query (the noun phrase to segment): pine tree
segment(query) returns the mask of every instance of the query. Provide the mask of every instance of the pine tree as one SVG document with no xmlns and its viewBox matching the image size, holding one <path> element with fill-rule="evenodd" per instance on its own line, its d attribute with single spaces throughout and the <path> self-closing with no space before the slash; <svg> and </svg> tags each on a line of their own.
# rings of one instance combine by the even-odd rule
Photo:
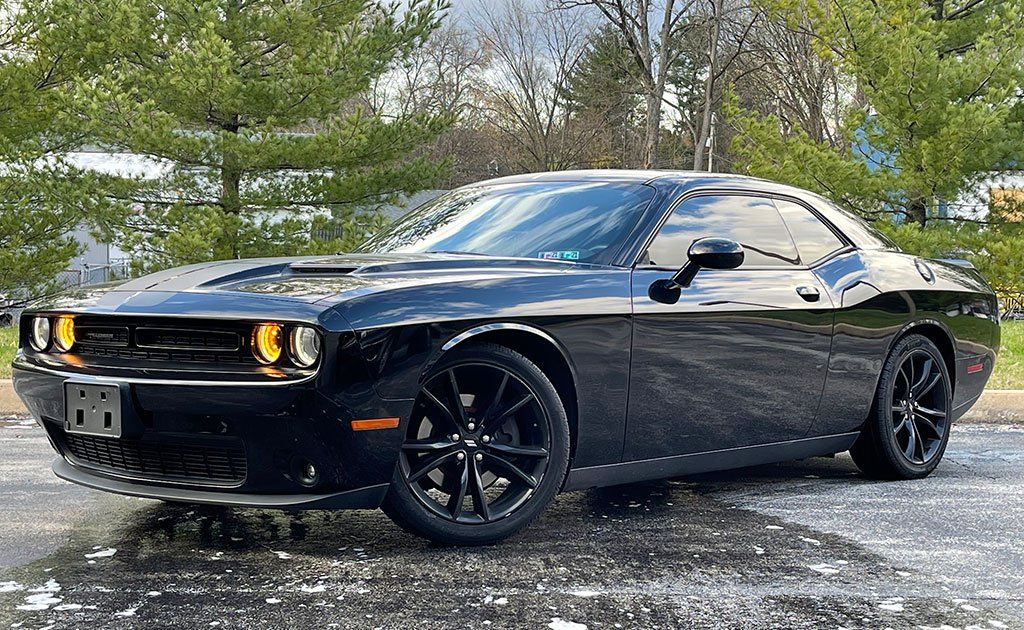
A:
<svg viewBox="0 0 1024 630">
<path fill-rule="evenodd" d="M 446 115 L 411 115 L 388 120 L 364 113 L 354 100 L 377 77 L 424 40 L 437 25 L 442 8 L 435 0 L 412 0 L 405 9 L 363 0 L 130 0 L 122 5 L 145 27 L 126 54 L 113 58 L 98 79 L 79 81 L 76 92 L 83 105 L 77 113 L 81 126 L 104 144 L 154 158 L 166 170 L 161 177 L 143 183 L 131 198 L 139 210 L 119 234 L 125 247 L 139 254 L 139 266 L 149 269 L 202 260 L 331 251 L 356 245 L 382 222 L 378 213 L 356 211 L 429 186 L 443 174 L 446 166 L 415 155 L 418 148 L 435 138 L 451 122 Z"/>
<path fill-rule="evenodd" d="M 993 171 L 1019 167 L 1024 150 L 1024 103 L 1020 87 L 1024 81 L 1024 8 L 1021 3 L 992 0 L 848 0 L 796 1 L 780 0 L 773 6 L 783 20 L 811 26 L 819 53 L 833 62 L 853 83 L 839 145 L 815 142 L 804 132 L 783 133 L 778 119 L 759 116 L 732 105 L 729 109 L 730 121 L 737 131 L 734 146 L 750 173 L 815 189 L 856 210 L 872 216 L 894 215 L 923 227 L 938 216 L 940 207 Z"/>
<path fill-rule="evenodd" d="M 83 13 L 79 2 L 58 0 L 27 3 L 0 0 L 0 307 L 16 307 L 62 288 L 57 276 L 81 250 L 71 232 L 80 227 L 100 228 L 120 218 L 123 207 L 110 200 L 109 194 L 118 188 L 118 181 L 76 169 L 64 161 L 63 153 L 81 142 L 80 130 L 60 124 L 68 105 L 68 88 L 73 78 L 92 76 L 114 51 L 118 38 L 108 36 L 127 26 L 113 19 L 98 30 Z M 95 7 L 104 6 L 104 0 L 96 0 Z"/>
<path fill-rule="evenodd" d="M 639 165 L 642 146 L 642 100 L 638 95 L 640 89 L 639 82 L 631 73 L 633 69 L 629 51 L 620 32 L 605 24 L 590 37 L 590 44 L 560 95 L 561 100 L 577 121 L 602 127 L 607 132 L 602 134 L 604 142 L 598 143 L 595 152 L 586 158 L 591 166 L 626 168 Z"/>
</svg>

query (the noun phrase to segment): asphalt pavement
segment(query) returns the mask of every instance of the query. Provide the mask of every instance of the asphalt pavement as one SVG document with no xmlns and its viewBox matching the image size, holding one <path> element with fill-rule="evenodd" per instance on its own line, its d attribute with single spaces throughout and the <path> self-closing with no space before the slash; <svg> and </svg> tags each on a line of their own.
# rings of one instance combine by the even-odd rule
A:
<svg viewBox="0 0 1024 630">
<path fill-rule="evenodd" d="M 401 532 L 378 511 L 297 513 L 172 505 L 93 492 L 58 480 L 48 471 L 52 455 L 41 431 L 23 418 L 0 419 L 0 627 L 376 627 L 655 628 L 702 627 L 731 628 L 1024 628 L 1024 426 L 955 426 L 946 459 L 931 478 L 912 482 L 871 482 L 860 477 L 848 457 L 817 459 L 673 481 L 561 495 L 537 522 L 507 543 L 476 549 L 441 548 Z"/>
</svg>

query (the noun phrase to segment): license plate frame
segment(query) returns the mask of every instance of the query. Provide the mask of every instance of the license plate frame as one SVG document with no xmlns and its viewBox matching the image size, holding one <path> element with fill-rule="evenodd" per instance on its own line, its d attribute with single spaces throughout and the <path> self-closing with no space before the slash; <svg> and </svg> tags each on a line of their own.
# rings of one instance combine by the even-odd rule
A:
<svg viewBox="0 0 1024 630">
<path fill-rule="evenodd" d="M 121 438 L 123 427 L 122 399 L 119 385 L 107 383 L 89 383 L 73 381 L 64 381 L 65 409 L 65 430 L 69 433 L 115 438 Z"/>
</svg>

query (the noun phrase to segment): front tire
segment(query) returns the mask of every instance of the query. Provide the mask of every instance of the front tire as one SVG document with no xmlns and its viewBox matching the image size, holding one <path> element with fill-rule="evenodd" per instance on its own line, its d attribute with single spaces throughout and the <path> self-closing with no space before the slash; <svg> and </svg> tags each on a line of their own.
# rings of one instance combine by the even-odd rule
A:
<svg viewBox="0 0 1024 630">
<path fill-rule="evenodd" d="M 507 538 L 531 522 L 550 504 L 562 485 L 568 467 L 570 436 L 565 409 L 550 379 L 534 364 L 518 352 L 495 344 L 480 344 L 445 355 L 425 377 L 410 418 L 400 456 L 383 508 L 389 517 L 407 531 L 439 543 L 463 545 L 489 544 Z"/>
<path fill-rule="evenodd" d="M 940 351 L 930 339 L 921 335 L 911 334 L 899 340 L 885 361 L 871 414 L 860 436 L 850 452 L 855 464 L 868 477 L 883 479 L 912 479 L 925 477 L 935 469 L 942 457 L 948 442 L 952 413 L 952 387 L 949 373 Z"/>
</svg>

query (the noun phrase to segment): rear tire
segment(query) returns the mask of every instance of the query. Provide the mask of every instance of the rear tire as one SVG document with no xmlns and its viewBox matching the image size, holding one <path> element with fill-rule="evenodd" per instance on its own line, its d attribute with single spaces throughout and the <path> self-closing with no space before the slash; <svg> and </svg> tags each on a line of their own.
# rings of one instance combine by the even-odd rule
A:
<svg viewBox="0 0 1024 630">
<path fill-rule="evenodd" d="M 914 479 L 926 477 L 936 468 L 947 446 L 952 415 L 952 391 L 950 375 L 940 351 L 930 339 L 921 335 L 911 334 L 899 340 L 884 363 L 871 414 L 850 453 L 856 465 L 868 477 L 880 479 Z"/>
<path fill-rule="evenodd" d="M 396 469 L 382 508 L 391 519 L 406 531 L 442 544 L 471 545 L 490 544 L 509 537 L 532 521 L 549 505 L 561 487 L 568 467 L 570 438 L 567 417 L 558 393 L 546 375 L 523 355 L 500 345 L 481 344 L 450 352 L 424 377 L 422 388 L 414 404 Z"/>
</svg>

